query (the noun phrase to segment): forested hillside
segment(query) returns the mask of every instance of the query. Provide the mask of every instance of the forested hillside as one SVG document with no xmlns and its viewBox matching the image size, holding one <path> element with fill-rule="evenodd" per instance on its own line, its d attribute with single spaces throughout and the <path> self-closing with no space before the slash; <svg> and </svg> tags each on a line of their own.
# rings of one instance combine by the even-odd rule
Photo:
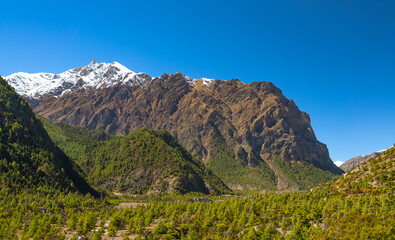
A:
<svg viewBox="0 0 395 240">
<path fill-rule="evenodd" d="M 109 191 L 124 193 L 125 192 L 136 194 L 141 193 L 157 194 L 174 192 L 183 193 L 194 191 L 205 193 L 220 193 L 231 192 L 226 185 L 200 162 L 190 154 L 165 130 L 151 130 L 144 128 L 123 137 L 118 137 L 110 135 L 101 130 L 90 130 L 62 123 L 55 124 L 43 119 L 44 125 L 52 139 L 68 156 L 77 162 L 87 174 L 92 183 Z"/>
<path fill-rule="evenodd" d="M 76 164 L 72 161 L 59 149 L 54 144 L 46 132 L 41 123 L 35 116 L 26 100 L 21 97 L 9 86 L 5 80 L 0 77 L 0 180 L 1 188 L 5 188 L 14 191 L 22 191 L 27 189 L 48 188 L 67 190 L 77 190 L 84 193 L 98 194 L 87 183 L 83 177 L 83 173 Z"/>
<path fill-rule="evenodd" d="M 382 193 L 391 194 L 395 194 L 395 145 L 385 151 L 381 154 L 358 166 L 344 174 L 335 180 L 329 183 L 330 191 L 335 192 L 340 192 L 345 195 L 366 194 L 378 194 Z"/>
</svg>

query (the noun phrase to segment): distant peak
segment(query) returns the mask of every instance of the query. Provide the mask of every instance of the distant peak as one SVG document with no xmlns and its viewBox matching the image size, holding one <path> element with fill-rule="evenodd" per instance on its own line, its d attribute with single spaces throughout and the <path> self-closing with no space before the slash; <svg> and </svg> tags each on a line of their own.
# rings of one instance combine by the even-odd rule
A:
<svg viewBox="0 0 395 240">
<path fill-rule="evenodd" d="M 95 59 L 89 63 L 86 67 L 91 68 L 95 68 L 96 67 L 98 63 L 96 59 Z"/>
</svg>

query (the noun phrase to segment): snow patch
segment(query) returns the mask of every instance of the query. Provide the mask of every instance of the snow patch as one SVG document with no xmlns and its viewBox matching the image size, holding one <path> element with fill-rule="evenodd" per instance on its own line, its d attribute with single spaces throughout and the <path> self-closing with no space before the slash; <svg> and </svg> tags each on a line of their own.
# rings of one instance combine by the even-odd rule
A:
<svg viewBox="0 0 395 240">
<path fill-rule="evenodd" d="M 344 162 L 340 161 L 335 161 L 334 163 L 337 167 L 341 166 Z"/>
<path fill-rule="evenodd" d="M 203 81 L 203 85 L 206 86 L 210 85 L 213 80 L 214 82 L 214 79 L 203 78 L 199 78 Z"/>
</svg>

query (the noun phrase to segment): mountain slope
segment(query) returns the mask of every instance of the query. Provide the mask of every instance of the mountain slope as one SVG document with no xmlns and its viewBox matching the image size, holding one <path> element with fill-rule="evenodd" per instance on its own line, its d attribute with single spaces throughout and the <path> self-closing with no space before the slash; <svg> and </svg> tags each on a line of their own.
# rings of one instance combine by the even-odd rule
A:
<svg viewBox="0 0 395 240">
<path fill-rule="evenodd" d="M 385 151 L 381 154 L 354 168 L 328 184 L 332 192 L 341 192 L 345 195 L 354 194 L 369 194 L 384 193 L 395 194 L 395 145 Z"/>
<path fill-rule="evenodd" d="M 339 166 L 344 172 L 348 172 L 348 171 L 365 162 L 381 154 L 384 150 L 376 152 L 366 155 L 364 155 L 352 158 L 348 160 L 341 165 Z"/>
<path fill-rule="evenodd" d="M 0 176 L 1 188 L 18 189 L 44 187 L 49 187 L 54 189 L 71 190 L 77 190 L 83 193 L 97 194 L 86 182 L 82 176 L 82 172 L 77 165 L 68 159 L 53 143 L 42 126 L 40 121 L 38 121 L 29 106 L 26 100 L 15 93 L 14 89 L 10 87 L 4 79 L 0 77 Z"/>
<path fill-rule="evenodd" d="M 79 163 L 91 180 L 97 185 L 109 191 L 133 193 L 147 193 L 151 194 L 176 192 L 184 193 L 193 191 L 207 193 L 223 193 L 230 192 L 228 188 L 199 161 L 187 152 L 168 132 L 163 130 L 157 131 L 144 128 L 123 137 L 116 137 L 108 134 L 101 130 L 90 130 L 62 123 L 54 124 L 46 120 L 42 119 L 45 127 L 53 140 L 66 154 Z"/>
<path fill-rule="evenodd" d="M 302 162 L 312 166 L 312 168 L 330 172 L 325 179 L 317 178 L 310 181 L 314 186 L 344 172 L 334 165 L 329 156 L 326 146 L 317 140 L 310 124 L 309 115 L 300 111 L 293 101 L 286 98 L 279 89 L 269 82 L 255 82 L 248 84 L 235 80 L 227 80 L 193 79 L 180 73 L 172 74 L 164 74 L 160 77 L 152 78 L 147 75 L 140 81 L 122 81 L 123 77 L 112 78 L 113 69 L 117 70 L 117 76 L 126 76 L 128 71 L 120 67 L 107 68 L 103 75 L 101 70 L 106 64 L 93 62 L 87 66 L 71 70 L 74 75 L 72 80 L 58 80 L 54 77 L 51 81 L 62 82 L 62 91 L 39 91 L 26 95 L 24 88 L 19 92 L 28 98 L 37 113 L 52 121 L 68 123 L 94 129 L 102 129 L 117 135 L 126 135 L 143 127 L 154 129 L 167 129 L 190 152 L 206 164 L 231 187 L 235 189 L 296 189 L 306 188 L 304 183 L 300 184 L 290 180 L 280 168 L 275 160 Z M 27 75 L 16 74 L 6 77 L 10 83 L 22 86 L 24 82 L 29 82 Z M 294 164 L 295 168 L 303 170 L 300 164 Z M 91 77 L 86 78 L 87 71 Z"/>
</svg>

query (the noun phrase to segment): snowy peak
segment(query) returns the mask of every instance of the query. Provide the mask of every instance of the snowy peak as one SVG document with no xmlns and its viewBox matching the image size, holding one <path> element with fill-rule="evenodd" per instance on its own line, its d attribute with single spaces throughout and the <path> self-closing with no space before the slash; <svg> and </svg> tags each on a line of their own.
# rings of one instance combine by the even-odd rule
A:
<svg viewBox="0 0 395 240">
<path fill-rule="evenodd" d="M 21 95 L 31 98 L 38 99 L 47 94 L 51 94 L 55 96 L 60 96 L 67 92 L 82 88 L 89 90 L 95 88 L 101 88 L 110 86 L 121 83 L 130 85 L 135 84 L 141 84 L 145 81 L 149 81 L 152 79 L 148 74 L 133 72 L 118 62 L 108 63 L 99 63 L 95 60 L 85 66 L 69 70 L 60 74 L 44 73 L 39 73 L 31 74 L 22 72 L 16 73 L 6 77 L 6 79 L 16 90 Z"/>
<path fill-rule="evenodd" d="M 118 62 L 106 63 L 100 63 L 94 60 L 87 65 L 72 69 L 65 72 L 57 74 L 47 73 L 36 73 L 32 74 L 21 72 L 15 73 L 10 75 L 5 78 L 10 85 L 14 87 L 17 93 L 31 99 L 40 99 L 45 95 L 50 94 L 56 97 L 60 96 L 70 91 L 81 89 L 89 90 L 94 89 L 98 89 L 112 86 L 117 84 L 136 85 L 144 85 L 147 81 L 151 81 L 153 78 L 147 74 L 132 71 Z M 209 86 L 214 79 L 202 78 L 196 79 L 186 76 L 181 73 L 175 73 L 181 75 L 188 83 L 197 88 Z M 161 78 L 168 78 L 171 74 L 164 74 Z"/>
</svg>

